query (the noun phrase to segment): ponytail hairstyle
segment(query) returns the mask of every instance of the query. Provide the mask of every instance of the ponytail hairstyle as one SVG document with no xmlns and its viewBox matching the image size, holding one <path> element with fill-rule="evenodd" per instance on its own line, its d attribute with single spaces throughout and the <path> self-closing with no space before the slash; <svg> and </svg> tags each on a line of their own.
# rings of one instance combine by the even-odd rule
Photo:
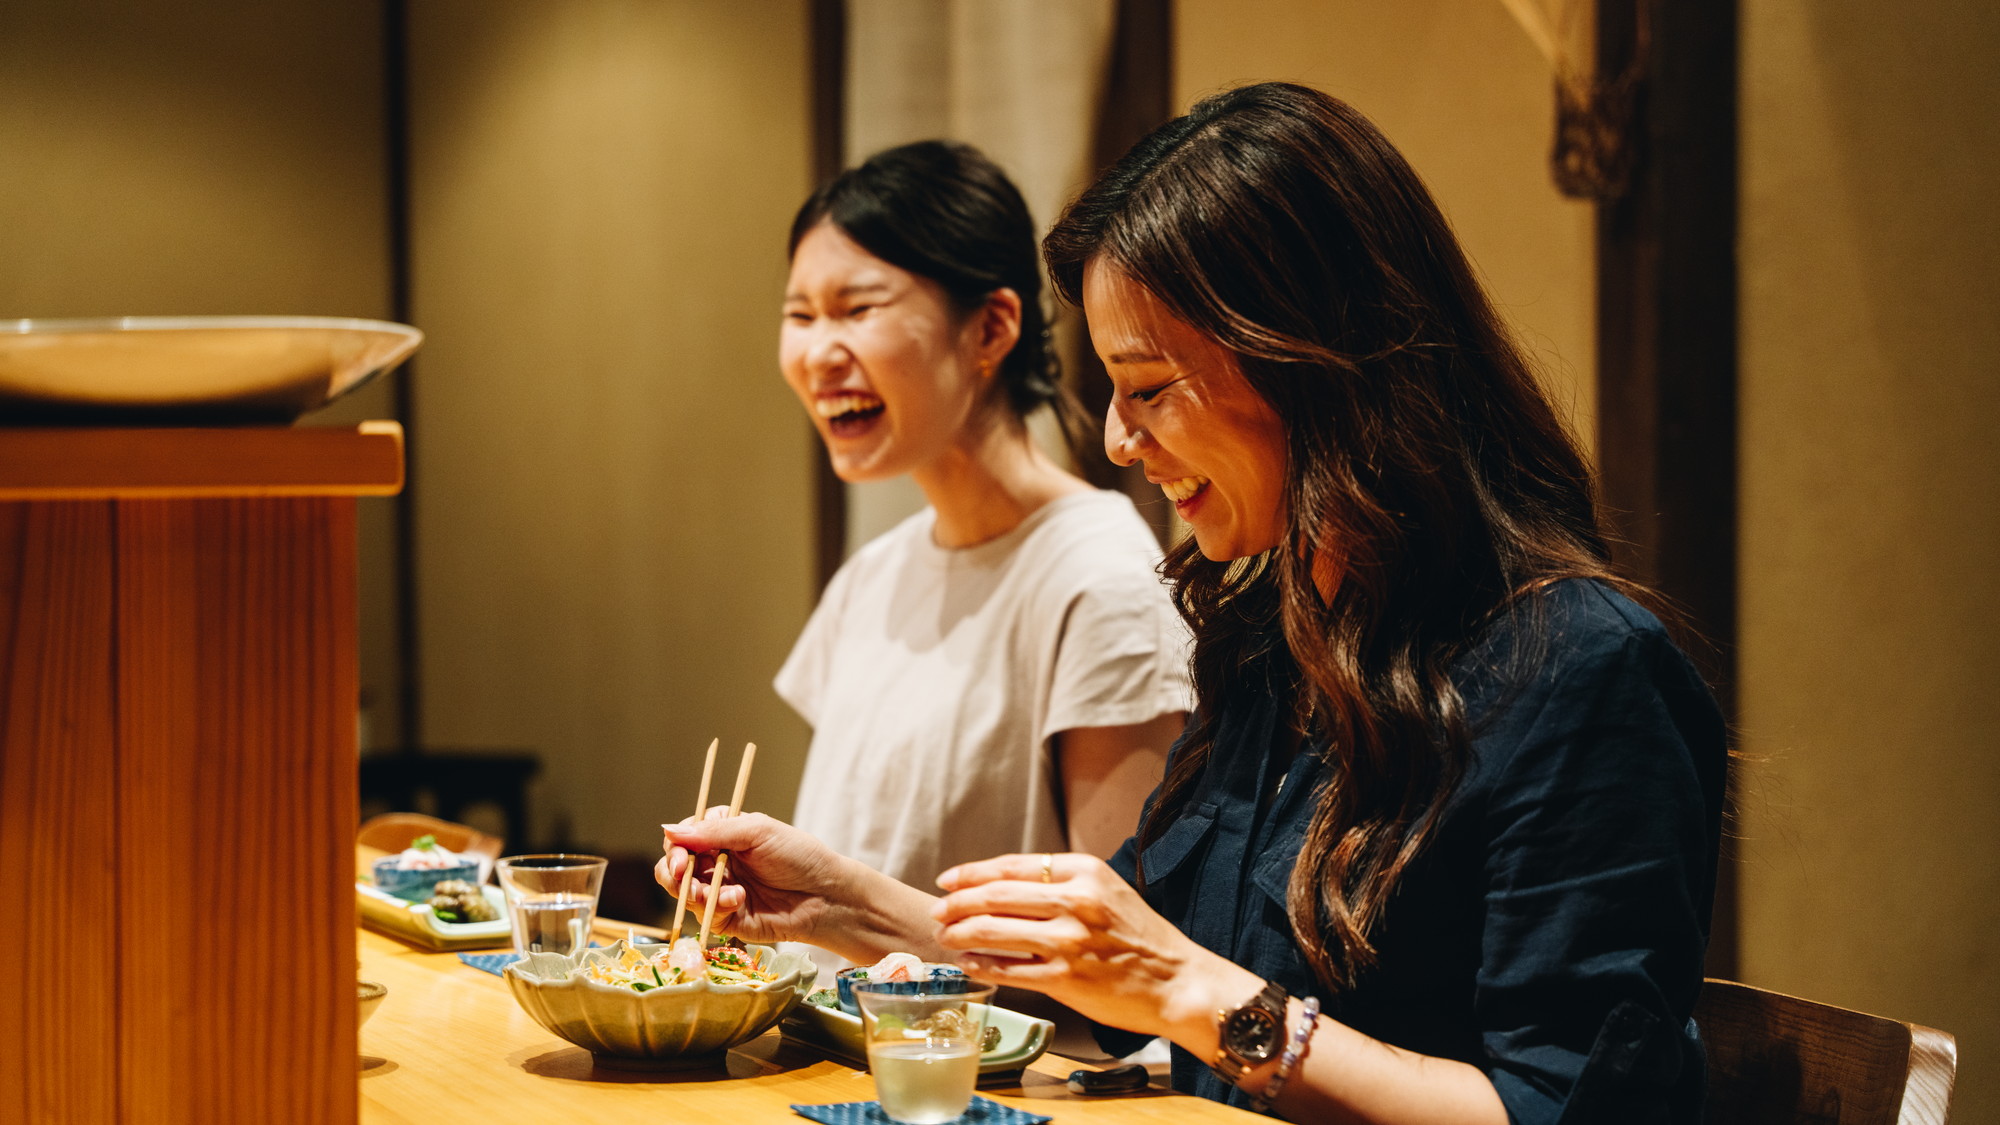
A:
<svg viewBox="0 0 2000 1125">
<path fill-rule="evenodd" d="M 931 140 L 891 148 L 846 171 L 805 200 L 792 223 L 787 252 L 793 255 L 804 236 L 825 220 L 878 259 L 939 284 L 962 314 L 975 312 L 996 289 L 1010 288 L 1019 296 L 1022 308 L 1020 337 L 997 371 L 1014 417 L 1024 419 L 1046 404 L 1055 406 L 1066 427 L 1073 428 L 1079 411 L 1062 380 L 1042 300 L 1043 274 L 1036 247 L 1034 223 L 1022 195 L 1004 172 L 978 149 L 959 142 Z"/>
<path fill-rule="evenodd" d="M 1180 815 L 1215 746 L 1217 719 L 1235 697 L 1274 691 L 1294 701 L 1293 726 L 1329 760 L 1289 886 L 1287 908 L 1295 935 L 1321 983 L 1335 991 L 1350 987 L 1376 959 L 1370 935 L 1409 866 L 1427 844 L 1471 753 L 1463 702 L 1450 676 L 1453 661 L 1493 617 L 1521 608 L 1530 639 L 1540 634 L 1527 592 L 1564 577 L 1594 577 L 1634 590 L 1612 575 L 1585 461 L 1477 281 L 1447 222 L 1416 174 L 1371 123 L 1338 99 L 1298 85 L 1269 82 L 1211 96 L 1142 140 L 1073 203 L 1044 242 L 1053 281 L 1066 300 L 1080 302 L 1086 263 L 1114 269 L 1152 293 L 1177 317 L 1232 351 L 1248 382 L 1285 423 L 1284 539 L 1250 560 L 1208 561 L 1190 540 L 1172 549 L 1163 567 L 1196 640 L 1192 672 L 1200 705 L 1138 838 L 1143 849 Z M 1315 571 L 1336 576 L 1323 593 Z"/>
</svg>

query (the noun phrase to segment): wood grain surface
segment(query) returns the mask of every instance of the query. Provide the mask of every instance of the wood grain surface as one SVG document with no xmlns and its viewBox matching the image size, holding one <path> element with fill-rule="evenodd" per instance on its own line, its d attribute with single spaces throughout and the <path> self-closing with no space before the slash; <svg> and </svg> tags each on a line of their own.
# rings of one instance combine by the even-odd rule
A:
<svg viewBox="0 0 2000 1125">
<path fill-rule="evenodd" d="M 118 800 L 114 745 L 112 504 L 0 505 L 0 869 L 10 889 L 20 968 L 0 976 L 0 1122 L 116 1121 L 118 1091 L 106 1077 L 118 1072 L 117 980 L 111 971 L 121 919 L 116 879 Z"/>
<path fill-rule="evenodd" d="M 392 495 L 403 483 L 403 431 L 396 421 L 371 421 L 350 427 L 0 428 L 0 500 L 152 499 L 156 498 Z"/>
<path fill-rule="evenodd" d="M 360 947 L 364 978 L 385 983 L 389 994 L 361 1034 L 362 1120 L 370 1125 L 431 1125 L 450 1120 L 475 1120 L 485 1125 L 571 1121 L 603 1125 L 739 1125 L 800 1121 L 789 1105 L 873 1100 L 873 1083 L 865 1072 L 771 1033 L 729 1053 L 726 1068 L 660 1073 L 598 1069 L 588 1053 L 542 1029 L 516 1004 L 502 979 L 463 964 L 455 954 L 423 952 L 386 936 L 363 932 Z M 1247 1122 L 1268 1120 L 1213 1102 L 1154 1089 L 1139 1095 L 1090 1099 L 1070 1094 L 1063 1080 L 1077 1064 L 1045 1055 L 1016 1084 L 981 1088 L 980 1095 L 1066 1123 Z"/>
</svg>

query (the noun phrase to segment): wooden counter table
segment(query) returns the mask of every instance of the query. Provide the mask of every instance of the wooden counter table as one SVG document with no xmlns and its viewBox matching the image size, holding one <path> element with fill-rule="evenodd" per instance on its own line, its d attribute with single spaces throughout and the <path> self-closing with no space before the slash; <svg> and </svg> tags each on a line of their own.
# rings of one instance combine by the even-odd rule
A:
<svg viewBox="0 0 2000 1125">
<path fill-rule="evenodd" d="M 789 1105 L 873 1100 L 874 1090 L 867 1072 L 771 1033 L 728 1053 L 727 1071 L 637 1072 L 593 1068 L 591 1055 L 546 1031 L 518 1007 L 503 979 L 461 963 L 456 954 L 420 951 L 390 937 L 364 931 L 360 937 L 362 976 L 387 985 L 387 996 L 360 1034 L 361 1117 L 369 1125 L 439 1125 L 444 1122 L 511 1123 L 586 1122 L 592 1125 L 741 1125 L 804 1121 Z M 1069 1092 L 1063 1079 L 1077 1065 L 1049 1054 L 1027 1069 L 1020 1084 L 981 1088 L 979 1095 L 1067 1123 L 1248 1122 L 1267 1120 L 1211 1101 L 1159 1091 L 1109 1098 L 1082 1098 Z"/>
</svg>

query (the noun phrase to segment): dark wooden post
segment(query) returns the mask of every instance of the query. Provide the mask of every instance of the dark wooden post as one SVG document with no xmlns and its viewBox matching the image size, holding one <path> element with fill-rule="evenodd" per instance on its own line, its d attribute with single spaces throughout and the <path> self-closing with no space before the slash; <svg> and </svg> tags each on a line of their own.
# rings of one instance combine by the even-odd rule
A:
<svg viewBox="0 0 2000 1125">
<path fill-rule="evenodd" d="M 1172 86 L 1172 7 L 1168 0 L 1118 0 L 1111 57 L 1093 143 L 1092 162 L 1097 173 L 1109 167 L 1135 143 L 1175 115 Z M 1110 381 L 1083 331 L 1078 331 L 1075 347 L 1061 357 L 1088 427 L 1077 451 L 1080 474 L 1096 486 L 1122 490 L 1132 497 L 1164 543 L 1170 531 L 1171 511 L 1136 466 L 1122 469 L 1109 462 L 1096 441 L 1110 402 Z M 1058 315 L 1074 317 L 1081 328 L 1081 317 L 1068 309 Z"/>
<path fill-rule="evenodd" d="M 1733 722 L 1736 624 L 1736 103 L 1736 0 L 1597 0 L 1599 75 L 1618 75 L 1644 43 L 1636 136 L 1638 162 L 1627 194 L 1598 208 L 1598 455 L 1606 510 L 1624 566 L 1674 600 L 1703 640 L 1690 646 Z M 1708 966 L 1712 976 L 1735 976 L 1737 958 L 1734 859 L 1726 843 Z"/>
<path fill-rule="evenodd" d="M 810 11 L 812 174 L 816 188 L 829 182 L 844 169 L 847 12 L 844 0 L 812 0 Z M 847 499 L 844 483 L 836 476 L 824 451 L 814 461 L 816 571 L 819 589 L 823 589 L 844 561 L 847 531 Z M 821 443 L 808 422 L 808 430 L 815 447 Z"/>
</svg>

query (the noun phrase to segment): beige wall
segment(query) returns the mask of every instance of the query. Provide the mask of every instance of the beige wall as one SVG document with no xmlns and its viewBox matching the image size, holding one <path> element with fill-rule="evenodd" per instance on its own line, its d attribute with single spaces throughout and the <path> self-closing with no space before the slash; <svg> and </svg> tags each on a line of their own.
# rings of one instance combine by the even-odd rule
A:
<svg viewBox="0 0 2000 1125">
<path fill-rule="evenodd" d="M 1742 723 L 1744 748 L 1760 759 L 1744 814 L 1743 974 L 1751 982 L 1939 1027 L 1959 1035 L 1963 1068 L 1955 1121 L 2000 1119 L 2000 720 L 1993 704 L 2000 675 L 2000 296 L 2000 65 L 2000 16 L 1987 0 L 1931 0 L 1887 8 L 1860 0 L 1746 0 L 1743 9 L 1742 164 Z"/>
<path fill-rule="evenodd" d="M 1250 82 L 1281 79 L 1303 82 L 1345 99 L 1372 119 L 1422 175 L 1448 217 L 1499 307 L 1535 357 L 1557 401 L 1567 408 L 1586 450 L 1594 434 L 1594 320 L 1593 209 L 1559 196 L 1546 170 L 1553 115 L 1550 68 L 1496 0 L 1177 0 L 1174 11 L 1176 101 L 1181 110 L 1203 94 Z"/>
<path fill-rule="evenodd" d="M 150 315 L 324 315 L 380 318 L 389 314 L 389 275 L 379 13 L 370 5 L 276 5 L 246 0 L 16 0 L 6 5 L 0 40 L 0 318 Z M 364 726 L 392 736 L 395 726 L 396 647 L 393 586 L 393 500 L 361 500 L 363 693 L 388 711 L 372 709 Z M 387 379 L 308 419 L 312 425 L 394 416 Z"/>
<path fill-rule="evenodd" d="M 704 748 L 722 737 L 721 798 L 745 740 L 761 745 L 750 806 L 789 815 L 807 731 L 768 686 L 812 603 L 811 428 L 776 374 L 776 335 L 789 217 L 808 190 L 808 47 L 805 3 L 718 4 L 696 0 L 429 0 L 410 6 L 414 318 L 430 335 L 417 379 L 412 446 L 417 472 L 426 743 L 435 746 L 527 747 L 543 755 L 538 835 L 566 823 L 578 844 L 615 851 L 658 852 L 660 822 L 690 813 Z"/>
</svg>

